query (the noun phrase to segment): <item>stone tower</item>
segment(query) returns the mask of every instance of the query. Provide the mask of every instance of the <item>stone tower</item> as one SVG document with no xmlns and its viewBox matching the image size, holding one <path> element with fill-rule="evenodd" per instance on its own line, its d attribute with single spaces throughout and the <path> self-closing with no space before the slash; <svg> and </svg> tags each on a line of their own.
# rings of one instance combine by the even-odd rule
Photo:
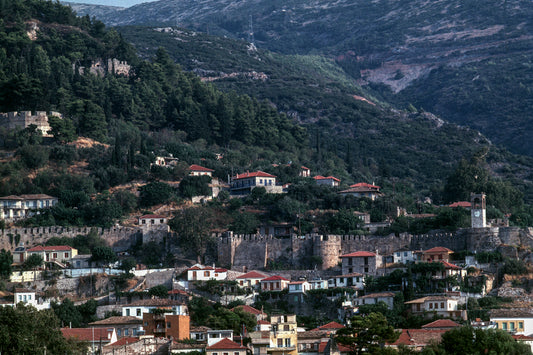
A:
<svg viewBox="0 0 533 355">
<path fill-rule="evenodd" d="M 473 194 L 472 192 L 471 197 L 471 228 L 483 228 L 487 227 L 486 220 L 486 196 L 484 193 L 478 194 Z"/>
</svg>

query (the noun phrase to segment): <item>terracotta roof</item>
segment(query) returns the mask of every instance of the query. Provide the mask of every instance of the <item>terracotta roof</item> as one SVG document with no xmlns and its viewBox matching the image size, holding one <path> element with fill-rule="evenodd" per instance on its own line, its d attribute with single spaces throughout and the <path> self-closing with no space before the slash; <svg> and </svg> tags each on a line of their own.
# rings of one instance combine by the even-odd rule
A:
<svg viewBox="0 0 533 355">
<path fill-rule="evenodd" d="M 336 178 L 337 177 L 329 176 L 325 177 L 320 175 L 316 175 L 318 176 L 313 177 L 313 179 L 318 180 L 333 180 L 339 182 L 340 182 L 340 179 Z"/>
<path fill-rule="evenodd" d="M 193 171 L 213 172 L 215 171 L 212 169 L 211 169 L 197 165 L 194 164 L 190 166 L 189 169 Z"/>
<path fill-rule="evenodd" d="M 24 194 L 19 196 L 26 200 L 33 200 L 50 199 L 55 199 L 57 198 L 46 194 Z"/>
<path fill-rule="evenodd" d="M 357 251 L 359 252 L 355 252 L 339 256 L 342 258 L 345 257 L 375 257 L 376 255 L 376 254 L 371 252 L 365 251 Z"/>
<path fill-rule="evenodd" d="M 125 337 L 123 338 L 122 338 L 113 343 L 108 344 L 107 346 L 111 347 L 118 346 L 123 346 L 128 344 L 132 344 L 138 342 L 140 339 L 137 337 Z"/>
<path fill-rule="evenodd" d="M 73 250 L 74 248 L 70 246 L 37 246 L 27 250 L 28 252 L 41 251 L 64 251 Z"/>
<path fill-rule="evenodd" d="M 345 326 L 337 322 L 336 322 L 333 321 L 328 323 L 311 330 L 312 331 L 330 330 L 339 329 L 345 328 Z"/>
<path fill-rule="evenodd" d="M 494 309 L 490 311 L 490 316 L 491 320 L 494 318 L 515 318 L 519 317 L 524 318 L 533 318 L 533 312 L 528 308 L 529 309 L 517 308 L 512 308 L 508 309 Z"/>
<path fill-rule="evenodd" d="M 522 334 L 520 335 L 512 335 L 513 338 L 517 341 L 533 341 L 533 337 L 529 336 L 527 336 Z"/>
<path fill-rule="evenodd" d="M 362 187 L 364 188 L 377 190 L 380 189 L 380 186 L 377 186 L 375 185 L 362 182 L 361 183 L 357 183 L 349 186 L 351 188 L 355 188 Z"/>
<path fill-rule="evenodd" d="M 115 316 L 89 323 L 89 325 L 105 325 L 124 324 L 142 324 L 142 320 L 134 316 Z"/>
<path fill-rule="evenodd" d="M 391 292 L 381 292 L 379 293 L 373 293 L 369 294 L 359 297 L 360 298 L 368 298 L 385 297 L 394 297 L 395 295 L 395 293 Z"/>
<path fill-rule="evenodd" d="M 446 252 L 450 254 L 450 253 L 454 253 L 454 251 L 444 247 L 435 247 L 424 251 L 424 253 L 444 253 Z"/>
<path fill-rule="evenodd" d="M 304 166 L 301 166 L 301 169 L 310 170 L 310 169 Z"/>
<path fill-rule="evenodd" d="M 459 202 L 455 202 L 449 205 L 448 206 L 448 207 L 453 208 L 461 207 L 466 208 L 471 208 L 471 202 L 467 201 L 457 201 Z"/>
<path fill-rule="evenodd" d="M 121 306 L 123 307 L 142 306 L 150 307 L 167 306 L 175 306 L 182 305 L 184 304 L 180 301 L 173 300 L 169 299 L 147 299 L 143 300 L 139 300 L 126 305 Z"/>
<path fill-rule="evenodd" d="M 269 277 L 262 280 L 261 281 L 261 282 L 266 281 L 278 281 L 276 280 L 291 281 L 283 277 L 278 275 L 274 275 L 274 276 Z"/>
<path fill-rule="evenodd" d="M 270 322 L 265 320 L 261 320 L 257 321 L 257 324 L 270 324 Z"/>
<path fill-rule="evenodd" d="M 166 216 L 154 214 L 146 214 L 148 215 L 144 215 L 138 218 L 141 219 L 149 219 L 154 218 L 156 219 L 167 218 Z"/>
<path fill-rule="evenodd" d="M 186 291 L 182 290 L 175 289 L 173 290 L 168 291 L 169 296 L 170 295 L 177 294 L 189 295 L 188 294 Z"/>
<path fill-rule="evenodd" d="M 462 268 L 456 265 L 443 260 L 432 261 L 434 262 L 438 262 L 442 263 L 445 267 L 447 269 L 454 269 L 458 270 L 462 269 Z"/>
<path fill-rule="evenodd" d="M 0 197 L 0 200 L 23 200 L 23 198 L 15 195 L 8 195 L 10 196 Z"/>
<path fill-rule="evenodd" d="M 275 178 L 276 176 L 260 171 L 255 171 L 257 172 L 249 172 L 241 174 L 237 174 L 234 178 L 235 180 L 253 177 L 266 177 Z"/>
<path fill-rule="evenodd" d="M 423 303 L 426 301 L 446 301 L 451 300 L 453 299 L 445 296 L 428 296 L 424 297 L 413 300 L 404 303 L 407 304 L 412 304 Z"/>
<path fill-rule="evenodd" d="M 265 313 L 253 307 L 246 305 L 240 305 L 230 309 L 233 311 L 237 309 L 241 309 L 245 312 L 250 313 L 256 315 L 264 315 Z"/>
<path fill-rule="evenodd" d="M 409 346 L 423 346 L 427 345 L 432 342 L 438 343 L 441 339 L 442 335 L 449 330 L 443 329 L 402 329 L 399 337 L 394 343 L 388 344 L 397 346 L 402 344 Z"/>
<path fill-rule="evenodd" d="M 212 345 L 207 347 L 206 350 L 216 350 L 223 349 L 234 350 L 232 349 L 239 350 L 246 350 L 247 348 L 227 338 L 225 338 Z"/>
<path fill-rule="evenodd" d="M 112 332 L 105 328 L 61 328 L 61 332 L 65 338 L 70 339 L 77 341 L 92 341 L 92 340 L 100 342 L 100 340 L 104 341 L 109 341 L 111 337 Z"/>
<path fill-rule="evenodd" d="M 256 271 L 251 271 L 249 272 L 244 274 L 237 277 L 235 278 L 238 279 L 249 279 L 254 278 L 261 279 L 266 278 L 267 276 Z"/>
<path fill-rule="evenodd" d="M 337 348 L 339 351 L 340 352 L 344 353 L 353 351 L 353 349 L 349 347 L 339 343 L 336 343 Z M 319 343 L 319 348 L 318 353 L 320 354 L 324 353 L 326 347 L 328 343 L 327 341 L 323 341 Z"/>
<path fill-rule="evenodd" d="M 440 319 L 424 325 L 423 324 L 422 328 L 449 328 L 460 327 L 461 325 L 451 320 L 447 319 Z"/>
</svg>

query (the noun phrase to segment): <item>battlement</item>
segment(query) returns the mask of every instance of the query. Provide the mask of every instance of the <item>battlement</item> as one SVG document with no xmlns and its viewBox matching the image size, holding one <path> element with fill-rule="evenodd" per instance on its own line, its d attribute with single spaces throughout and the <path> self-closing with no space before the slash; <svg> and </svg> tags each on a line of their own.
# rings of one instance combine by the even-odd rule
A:
<svg viewBox="0 0 533 355">
<path fill-rule="evenodd" d="M 43 111 L 38 111 L 34 112 L 30 111 L 12 111 L 14 112 L 0 113 L 0 126 L 10 130 L 23 129 L 31 125 L 35 125 L 42 133 L 43 137 L 51 137 L 51 128 L 48 121 L 48 117 L 51 116 L 62 118 L 60 113 L 53 111 L 49 112 Z"/>
</svg>

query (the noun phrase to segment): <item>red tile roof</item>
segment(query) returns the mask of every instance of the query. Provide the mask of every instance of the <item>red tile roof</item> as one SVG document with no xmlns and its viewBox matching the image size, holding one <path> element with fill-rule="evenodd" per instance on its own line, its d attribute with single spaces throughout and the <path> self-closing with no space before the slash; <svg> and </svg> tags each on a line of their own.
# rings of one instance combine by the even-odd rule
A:
<svg viewBox="0 0 533 355">
<path fill-rule="evenodd" d="M 235 278 L 238 279 L 253 279 L 251 278 L 257 279 L 262 279 L 267 277 L 267 276 L 256 271 L 251 271 L 249 272 L 244 274 L 237 277 Z"/>
<path fill-rule="evenodd" d="M 92 341 L 94 338 L 94 341 L 109 341 L 111 337 L 112 332 L 111 332 L 106 328 L 61 328 L 61 332 L 65 338 L 70 339 L 77 341 Z"/>
<path fill-rule="evenodd" d="M 125 324 L 142 324 L 142 320 L 134 316 L 114 316 L 109 318 L 108 318 L 89 323 L 89 325 L 106 325 Z"/>
<path fill-rule="evenodd" d="M 261 320 L 257 321 L 257 324 L 270 324 L 270 322 L 265 320 Z"/>
<path fill-rule="evenodd" d="M 261 281 L 261 282 L 266 281 L 275 281 L 280 280 L 289 281 L 291 281 L 283 277 L 278 275 L 274 275 L 274 276 L 269 277 L 262 280 Z"/>
<path fill-rule="evenodd" d="M 471 208 L 471 202 L 465 201 L 457 201 L 459 202 L 455 202 L 449 205 L 448 206 L 448 207 L 453 208 L 461 207 L 466 208 Z"/>
<path fill-rule="evenodd" d="M 122 338 L 113 343 L 107 345 L 111 347 L 114 346 L 123 346 L 128 344 L 132 344 L 138 342 L 140 339 L 136 337 L 126 337 Z"/>
<path fill-rule="evenodd" d="M 318 180 L 333 180 L 339 182 L 340 182 L 340 179 L 337 178 L 332 176 L 325 177 L 320 175 L 316 175 L 318 176 L 313 177 L 313 179 Z"/>
<path fill-rule="evenodd" d="M 434 261 L 434 262 L 438 262 L 442 263 L 445 267 L 447 269 L 453 269 L 458 270 L 462 269 L 462 268 L 454 264 L 452 264 L 443 260 Z"/>
<path fill-rule="evenodd" d="M 356 188 L 361 187 L 370 189 L 374 189 L 379 190 L 380 188 L 380 186 L 378 186 L 371 184 L 365 183 L 361 182 L 363 183 L 358 183 L 348 186 L 351 188 Z"/>
<path fill-rule="evenodd" d="M 188 168 L 193 171 L 210 172 L 214 172 L 214 170 L 208 168 L 193 164 Z"/>
<path fill-rule="evenodd" d="M 336 344 L 338 351 L 342 353 L 352 352 L 353 350 L 353 349 L 349 347 L 339 343 Z M 328 343 L 327 341 L 323 341 L 319 343 L 319 347 L 318 352 L 319 354 L 323 354 Z"/>
<path fill-rule="evenodd" d="M 206 350 L 221 350 L 225 349 L 232 350 L 246 350 L 247 348 L 227 338 L 225 338 L 212 345 L 207 347 Z"/>
<path fill-rule="evenodd" d="M 253 177 L 266 177 L 275 178 L 276 176 L 260 171 L 255 171 L 257 172 L 249 172 L 241 174 L 236 175 L 235 180 Z"/>
<path fill-rule="evenodd" d="M 365 251 L 357 251 L 359 252 L 355 252 L 339 256 L 342 258 L 345 257 L 375 257 L 376 255 L 376 254 L 371 252 Z"/>
<path fill-rule="evenodd" d="M 424 251 L 424 253 L 454 253 L 454 251 L 444 247 L 435 247 Z"/>
<path fill-rule="evenodd" d="M 27 250 L 28 252 L 43 251 L 66 251 L 74 249 L 73 247 L 69 246 L 37 246 Z"/>
<path fill-rule="evenodd" d="M 345 328 L 345 326 L 337 322 L 332 321 L 324 325 L 323 325 L 311 330 L 312 331 L 329 330 L 340 329 Z"/>
<path fill-rule="evenodd" d="M 263 312 L 253 307 L 246 305 L 240 305 L 230 309 L 233 311 L 237 309 L 241 309 L 245 312 L 257 315 L 266 314 Z"/>
<path fill-rule="evenodd" d="M 166 216 L 154 214 L 146 214 L 148 215 L 144 215 L 138 218 L 141 219 L 152 219 L 152 218 L 156 219 L 167 218 Z"/>
<path fill-rule="evenodd" d="M 438 343 L 441 339 L 442 335 L 449 330 L 445 329 L 402 329 L 400 336 L 395 342 L 389 345 L 395 345 L 397 346 L 403 344 L 409 346 L 425 346 L 432 342 Z"/>
<path fill-rule="evenodd" d="M 460 327 L 461 325 L 451 320 L 447 319 L 440 319 L 424 325 L 423 324 L 422 328 L 449 328 Z"/>
</svg>

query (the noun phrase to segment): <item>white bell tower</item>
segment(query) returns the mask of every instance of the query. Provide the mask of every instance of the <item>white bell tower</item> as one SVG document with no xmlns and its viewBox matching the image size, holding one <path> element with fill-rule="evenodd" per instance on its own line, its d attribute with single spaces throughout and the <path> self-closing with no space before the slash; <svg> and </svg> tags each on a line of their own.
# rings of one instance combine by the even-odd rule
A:
<svg viewBox="0 0 533 355">
<path fill-rule="evenodd" d="M 486 218 L 486 195 L 483 193 L 479 194 L 475 194 L 471 193 L 471 228 L 483 228 L 487 227 Z"/>
</svg>

